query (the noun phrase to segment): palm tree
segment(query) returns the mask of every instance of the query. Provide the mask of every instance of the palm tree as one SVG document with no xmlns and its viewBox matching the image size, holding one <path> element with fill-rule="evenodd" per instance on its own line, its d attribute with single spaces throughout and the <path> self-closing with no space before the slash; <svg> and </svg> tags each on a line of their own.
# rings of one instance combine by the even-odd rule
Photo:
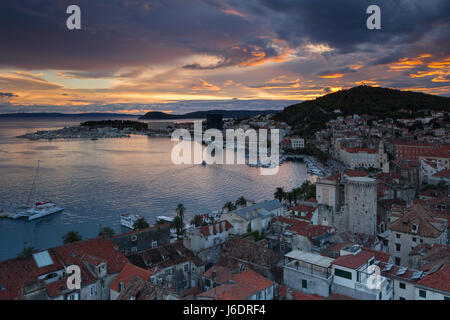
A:
<svg viewBox="0 0 450 320">
<path fill-rule="evenodd" d="M 198 215 L 195 215 L 192 219 L 190 223 L 195 226 L 198 227 L 202 225 L 203 225 L 203 221 L 201 215 L 197 214 Z"/>
<path fill-rule="evenodd" d="M 182 234 L 184 230 L 184 224 L 182 218 L 180 216 L 176 216 L 174 219 L 173 224 L 176 230 L 177 236 L 177 241 L 179 238 L 180 234 Z"/>
<path fill-rule="evenodd" d="M 82 240 L 82 236 L 76 231 L 72 230 L 73 231 L 69 231 L 66 235 L 63 236 L 63 243 L 66 244 L 80 241 Z"/>
<path fill-rule="evenodd" d="M 99 233 L 99 236 L 105 238 L 112 238 L 110 237 L 114 236 L 115 232 L 112 228 L 108 227 L 105 227 L 101 229 Z"/>
<path fill-rule="evenodd" d="M 283 189 L 284 188 L 279 187 L 277 188 L 276 189 L 276 190 L 274 194 L 274 198 L 278 200 L 279 202 L 283 202 L 282 201 L 285 197 L 285 193 Z"/>
<path fill-rule="evenodd" d="M 142 229 L 149 228 L 149 224 L 148 223 L 145 219 L 146 218 L 139 218 L 134 222 L 133 227 L 135 229 Z"/>
<path fill-rule="evenodd" d="M 222 209 L 227 209 L 229 213 L 231 211 L 232 211 L 236 209 L 236 206 L 231 202 L 229 201 L 225 203 Z"/>
<path fill-rule="evenodd" d="M 184 205 L 180 203 L 180 205 L 179 203 L 176 209 L 177 215 L 181 217 L 181 218 L 183 222 L 184 217 L 184 213 L 186 209 L 185 209 Z"/>
<path fill-rule="evenodd" d="M 238 206 L 242 206 L 242 207 L 246 206 L 247 202 L 248 201 L 244 198 L 246 197 L 241 196 L 241 197 L 237 199 L 235 203 L 237 207 Z"/>
</svg>

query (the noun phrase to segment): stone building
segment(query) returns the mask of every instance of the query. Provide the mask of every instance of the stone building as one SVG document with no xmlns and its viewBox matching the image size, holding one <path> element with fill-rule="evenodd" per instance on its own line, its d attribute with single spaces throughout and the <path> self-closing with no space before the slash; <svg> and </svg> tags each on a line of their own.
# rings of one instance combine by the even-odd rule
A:
<svg viewBox="0 0 450 320">
<path fill-rule="evenodd" d="M 143 251 L 162 245 L 166 244 L 170 242 L 170 224 L 159 224 L 161 225 L 156 225 L 149 228 L 134 231 L 114 236 L 110 239 L 114 244 L 118 246 L 120 251 L 125 254 Z"/>
<path fill-rule="evenodd" d="M 399 213 L 391 213 L 391 223 L 389 227 L 390 231 L 389 236 L 389 252 L 394 258 L 395 265 L 407 266 L 411 265 L 409 254 L 416 246 L 423 244 L 447 244 L 447 219 L 435 216 L 425 209 L 421 203 L 416 203 Z"/>
<path fill-rule="evenodd" d="M 376 235 L 377 207 L 377 187 L 376 180 L 368 177 L 360 176 L 351 176 L 338 174 L 324 179 L 319 180 L 316 186 L 317 198 L 319 205 L 318 220 L 330 222 L 328 225 L 335 227 L 339 231 L 350 231 L 372 235 Z"/>
</svg>

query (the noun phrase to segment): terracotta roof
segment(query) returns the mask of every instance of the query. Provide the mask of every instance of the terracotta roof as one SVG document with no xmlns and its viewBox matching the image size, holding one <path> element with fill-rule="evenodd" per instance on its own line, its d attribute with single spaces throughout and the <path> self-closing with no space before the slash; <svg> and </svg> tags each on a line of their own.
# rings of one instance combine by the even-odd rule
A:
<svg viewBox="0 0 450 320">
<path fill-rule="evenodd" d="M 431 197 L 440 198 L 444 197 L 444 195 L 441 191 L 434 189 L 429 189 L 420 193 L 421 196 Z"/>
<path fill-rule="evenodd" d="M 434 174 L 432 175 L 436 177 L 450 178 L 450 170 L 442 170 L 438 172 Z"/>
<path fill-rule="evenodd" d="M 227 268 L 222 266 L 212 266 L 211 268 L 206 271 L 203 275 L 204 278 L 209 279 L 213 279 L 213 277 L 215 282 L 224 283 L 230 280 L 233 276 L 230 269 Z M 215 273 L 215 278 L 213 276 L 214 271 Z"/>
<path fill-rule="evenodd" d="M 344 295 L 333 293 L 331 293 L 327 298 L 326 300 L 358 300 Z"/>
<path fill-rule="evenodd" d="M 218 286 L 200 294 L 197 296 L 204 297 L 209 297 L 215 300 L 248 300 L 248 298 L 265 289 L 275 284 L 274 282 L 266 278 L 251 270 L 248 270 L 244 272 L 233 277 L 232 280 L 233 283 L 228 283 L 222 284 Z"/>
<path fill-rule="evenodd" d="M 229 221 L 225 220 L 223 221 L 217 222 L 217 223 L 205 226 L 200 227 L 200 232 L 206 237 L 211 235 L 210 231 L 210 227 L 212 226 L 213 232 L 212 234 L 214 235 L 218 233 L 217 230 L 217 226 L 219 226 L 219 233 L 221 233 L 230 229 L 233 228 L 233 227 Z M 223 223 L 225 226 L 225 228 L 222 227 Z"/>
<path fill-rule="evenodd" d="M 431 288 L 450 293 L 450 264 L 443 264 L 441 268 L 435 272 L 427 275 L 418 281 L 416 282 L 423 286 Z"/>
<path fill-rule="evenodd" d="M 377 152 L 377 150 L 376 149 L 366 148 L 344 148 L 346 152 L 351 153 L 365 153 L 376 154 Z"/>
<path fill-rule="evenodd" d="M 390 229 L 393 231 L 412 234 L 412 225 L 414 224 L 418 226 L 417 235 L 430 238 L 435 238 L 441 235 L 445 231 L 446 227 L 446 223 L 442 220 L 435 219 L 420 203 L 415 203 L 409 208 L 404 212 L 402 216 L 392 223 L 390 225 Z"/>
<path fill-rule="evenodd" d="M 112 284 L 110 285 L 110 289 L 115 290 L 113 291 L 119 292 L 119 283 L 122 283 L 124 287 L 125 286 L 129 283 L 134 276 L 136 276 L 146 281 L 150 281 L 150 277 L 154 274 L 151 271 L 137 267 L 130 263 L 127 263 L 120 273 L 119 274 L 114 280 Z"/>
<path fill-rule="evenodd" d="M 272 220 L 273 222 L 277 221 L 291 225 L 285 230 L 293 232 L 308 238 L 311 241 L 318 236 L 324 234 L 331 233 L 335 230 L 332 227 L 320 225 L 312 225 L 308 222 L 299 220 L 295 218 L 289 218 L 278 216 L 280 217 L 276 217 Z"/>
<path fill-rule="evenodd" d="M 279 285 L 278 290 L 279 298 L 281 298 L 284 300 L 323 300 L 326 298 L 316 295 L 309 295 L 287 287 L 283 285 Z"/>
<path fill-rule="evenodd" d="M 25 284 L 37 281 L 39 276 L 52 272 L 63 270 L 67 265 L 76 265 L 80 266 L 83 284 L 87 284 L 91 283 L 97 279 L 88 266 L 91 262 L 104 261 L 107 263 L 107 274 L 110 275 L 120 272 L 127 261 L 124 255 L 113 248 L 113 244 L 108 239 L 96 238 L 94 239 L 72 243 L 53 248 L 47 250 L 54 264 L 39 268 L 34 260 L 32 256 L 25 258 L 16 258 L 0 262 L 0 283 L 5 289 L 0 291 L 0 300 L 8 300 L 21 299 L 21 289 Z M 50 294 L 54 294 L 57 284 L 50 286 Z"/>
<path fill-rule="evenodd" d="M 375 259 L 379 261 L 381 261 L 387 263 L 391 260 L 391 254 L 384 252 L 368 248 L 362 247 L 362 250 L 371 253 L 375 254 Z"/>
<path fill-rule="evenodd" d="M 178 241 L 178 242 L 167 244 L 154 248 L 136 253 L 127 255 L 127 257 L 131 263 L 145 269 L 159 267 L 163 268 L 168 267 L 189 261 L 191 261 L 197 266 L 201 266 L 205 263 L 190 250 L 184 247 L 182 241 Z"/>
<path fill-rule="evenodd" d="M 310 206 L 308 206 L 304 204 L 300 204 L 296 206 L 289 209 L 290 210 L 298 212 L 302 212 L 311 213 L 315 211 L 316 209 L 316 207 Z"/>
<path fill-rule="evenodd" d="M 350 170 L 343 173 L 346 175 L 352 177 L 364 177 L 368 176 L 368 172 L 359 170 L 354 169 L 356 170 Z"/>
<path fill-rule="evenodd" d="M 374 257 L 375 254 L 371 252 L 363 250 L 361 250 L 361 252 L 355 255 L 351 254 L 344 255 L 339 257 L 333 261 L 333 264 L 339 266 L 345 267 L 351 269 L 356 269 L 358 268 L 367 262 L 370 258 Z"/>
</svg>

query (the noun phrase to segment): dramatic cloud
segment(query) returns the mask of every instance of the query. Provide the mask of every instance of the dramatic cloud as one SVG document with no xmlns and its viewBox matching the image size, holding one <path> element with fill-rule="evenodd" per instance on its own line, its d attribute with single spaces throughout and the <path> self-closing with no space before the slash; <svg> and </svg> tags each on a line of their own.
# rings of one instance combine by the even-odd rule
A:
<svg viewBox="0 0 450 320">
<path fill-rule="evenodd" d="M 330 0 L 189 0 L 60 0 L 17 0 L 0 2 L 0 36 L 2 40 L 0 55 L 0 89 L 6 93 L 14 92 L 13 96 L 0 95 L 1 101 L 7 101 L 8 108 L 53 108 L 60 110 L 121 110 L 128 113 L 145 111 L 160 105 L 171 110 L 191 108 L 212 108 L 211 104 L 237 97 L 246 101 L 295 100 L 311 99 L 327 93 L 361 84 L 392 87 L 450 96 L 450 0 L 407 0 L 391 1 L 349 0 L 342 1 Z M 75 3 L 81 7 L 81 30 L 67 30 L 66 25 L 66 7 Z M 381 30 L 366 29 L 367 7 L 375 3 L 381 7 Z M 205 104 L 188 104 L 188 100 L 209 102 Z"/>
</svg>

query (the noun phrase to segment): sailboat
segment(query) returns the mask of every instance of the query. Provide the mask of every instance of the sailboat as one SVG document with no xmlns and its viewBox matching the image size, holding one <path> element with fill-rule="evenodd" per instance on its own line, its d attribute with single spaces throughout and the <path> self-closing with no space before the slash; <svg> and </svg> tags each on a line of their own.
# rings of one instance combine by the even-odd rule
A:
<svg viewBox="0 0 450 320">
<path fill-rule="evenodd" d="M 31 197 L 31 192 L 28 198 L 27 205 L 25 208 L 13 215 L 12 219 L 17 219 L 23 217 L 28 218 L 29 221 L 33 220 L 55 213 L 63 211 L 64 209 L 49 201 L 45 202 L 38 201 L 38 186 L 39 168 L 40 162 L 38 159 L 37 165 L 34 183 L 34 203 L 31 207 L 30 203 Z"/>
</svg>

